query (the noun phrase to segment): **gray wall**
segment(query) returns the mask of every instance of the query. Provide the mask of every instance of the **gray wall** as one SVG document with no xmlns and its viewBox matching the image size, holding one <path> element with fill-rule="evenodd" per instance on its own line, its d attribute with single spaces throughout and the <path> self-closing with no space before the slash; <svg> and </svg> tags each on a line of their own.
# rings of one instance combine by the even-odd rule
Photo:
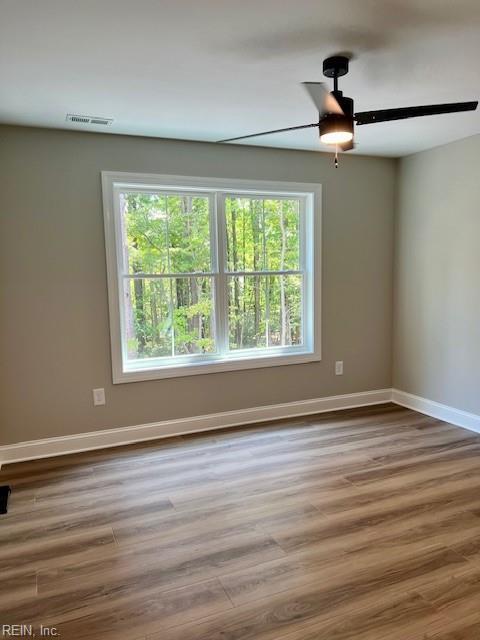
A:
<svg viewBox="0 0 480 640">
<path fill-rule="evenodd" d="M 1 366 L 0 395 L 1 444 L 262 405 L 389 387 L 391 383 L 393 229 L 396 165 L 395 160 L 354 156 L 342 156 L 341 167 L 335 171 L 331 154 L 243 147 L 28 128 L 0 127 L 0 210 L 2 221 L 0 236 L 1 312 L 0 316 Z M 112 386 L 100 178 L 101 169 L 241 178 L 315 182 L 324 184 L 323 251 L 323 362 L 117 385 Z M 91 389 L 105 386 L 107 406 L 93 408 Z M 345 360 L 345 376 L 334 376 L 334 360 Z"/>
<path fill-rule="evenodd" d="M 396 388 L 464 410 L 480 414 L 480 137 L 476 136 L 402 159 L 399 170 L 399 199 L 396 219 L 395 294 L 394 384 Z"/>
</svg>

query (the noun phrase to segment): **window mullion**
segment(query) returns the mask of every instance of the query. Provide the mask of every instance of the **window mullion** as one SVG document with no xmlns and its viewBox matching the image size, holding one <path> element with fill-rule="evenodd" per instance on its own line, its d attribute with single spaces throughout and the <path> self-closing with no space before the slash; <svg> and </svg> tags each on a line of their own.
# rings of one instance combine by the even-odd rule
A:
<svg viewBox="0 0 480 640">
<path fill-rule="evenodd" d="M 215 195 L 215 209 L 214 213 L 215 225 L 214 250 L 216 257 L 215 296 L 215 319 L 216 341 L 219 354 L 224 356 L 228 351 L 228 303 L 227 286 L 226 265 L 226 241 L 225 200 L 223 194 L 217 192 Z"/>
</svg>

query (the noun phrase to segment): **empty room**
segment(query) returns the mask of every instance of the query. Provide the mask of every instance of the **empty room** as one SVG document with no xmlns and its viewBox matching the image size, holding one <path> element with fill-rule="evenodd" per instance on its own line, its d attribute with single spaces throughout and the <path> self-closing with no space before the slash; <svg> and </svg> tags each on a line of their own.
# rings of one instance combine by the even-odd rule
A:
<svg viewBox="0 0 480 640">
<path fill-rule="evenodd" d="M 480 639 L 480 135 L 480 4 L 475 0 L 286 0 L 96 0 L 0 0 L 0 638 L 45 637 L 73 640 L 474 640 Z"/>
</svg>

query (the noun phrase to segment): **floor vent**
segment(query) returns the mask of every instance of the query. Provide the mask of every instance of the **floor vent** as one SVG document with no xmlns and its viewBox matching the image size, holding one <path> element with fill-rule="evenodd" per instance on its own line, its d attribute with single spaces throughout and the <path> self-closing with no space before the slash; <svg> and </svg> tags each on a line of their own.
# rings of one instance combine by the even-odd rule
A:
<svg viewBox="0 0 480 640">
<path fill-rule="evenodd" d="M 0 486 L 0 514 L 6 514 L 7 512 L 7 508 L 8 498 L 11 492 L 11 490 L 9 486 L 5 485 L 6 486 Z"/>
<path fill-rule="evenodd" d="M 71 122 L 77 124 L 90 124 L 104 126 L 110 126 L 113 122 L 113 118 L 108 118 L 98 117 L 76 114 L 67 114 L 66 119 L 67 122 Z"/>
</svg>

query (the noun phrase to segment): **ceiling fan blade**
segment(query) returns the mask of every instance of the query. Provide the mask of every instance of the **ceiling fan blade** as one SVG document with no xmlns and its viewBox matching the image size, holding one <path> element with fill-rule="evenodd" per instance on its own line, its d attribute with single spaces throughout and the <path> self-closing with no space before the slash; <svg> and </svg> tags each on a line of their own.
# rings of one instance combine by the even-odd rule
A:
<svg viewBox="0 0 480 640">
<path fill-rule="evenodd" d="M 313 82 L 306 82 L 302 83 L 310 97 L 319 111 L 320 117 L 326 113 L 333 113 L 341 115 L 345 115 L 343 111 L 336 99 L 329 91 L 325 83 Z"/>
<path fill-rule="evenodd" d="M 356 125 L 361 125 L 412 118 L 418 117 L 467 111 L 472 111 L 476 109 L 478 105 L 478 100 L 471 102 L 467 102 L 432 105 L 418 106 L 402 108 L 385 109 L 381 110 L 360 112 L 355 114 Z"/>
<path fill-rule="evenodd" d="M 236 137 L 227 139 L 216 141 L 220 143 L 225 143 L 230 142 L 272 134 L 285 132 L 290 131 L 316 127 L 320 126 L 318 122 L 314 123 L 303 125 L 268 131 Z"/>
</svg>

